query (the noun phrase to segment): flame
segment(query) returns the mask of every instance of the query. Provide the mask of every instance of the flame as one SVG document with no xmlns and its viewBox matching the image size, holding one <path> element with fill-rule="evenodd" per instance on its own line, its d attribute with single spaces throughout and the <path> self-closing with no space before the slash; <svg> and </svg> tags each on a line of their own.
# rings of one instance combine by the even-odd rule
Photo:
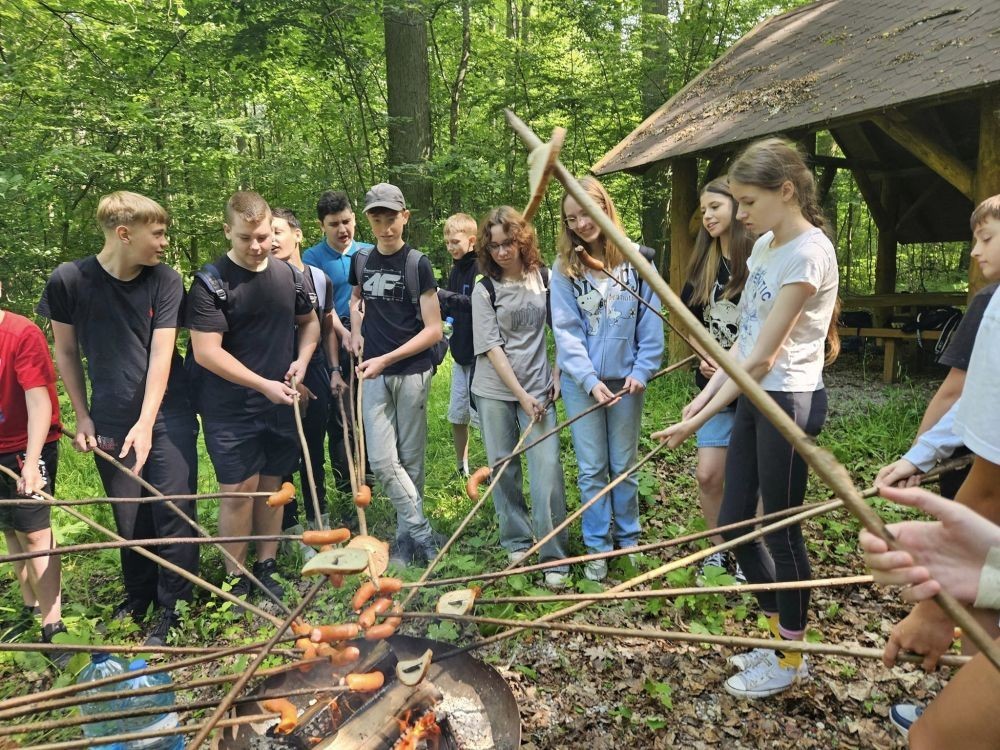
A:
<svg viewBox="0 0 1000 750">
<path fill-rule="evenodd" d="M 394 750 L 417 750 L 418 744 L 421 740 L 426 740 L 431 748 L 437 748 L 441 733 L 441 729 L 437 722 L 434 711 L 429 710 L 418 720 L 411 725 L 410 719 L 411 715 L 410 711 L 405 712 L 402 718 L 398 719 L 401 731 L 401 740 L 395 745 Z"/>
</svg>

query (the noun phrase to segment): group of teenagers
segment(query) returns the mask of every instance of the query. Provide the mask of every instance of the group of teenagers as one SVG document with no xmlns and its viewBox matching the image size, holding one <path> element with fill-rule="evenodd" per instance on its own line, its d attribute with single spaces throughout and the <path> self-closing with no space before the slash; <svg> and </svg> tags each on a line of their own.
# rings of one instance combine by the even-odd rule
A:
<svg viewBox="0 0 1000 750">
<path fill-rule="evenodd" d="M 51 321 L 56 364 L 75 413 L 74 448 L 111 452 L 166 495 L 195 492 L 199 421 L 220 488 L 219 536 L 276 535 L 299 524 L 297 513 L 239 493 L 270 492 L 303 466 L 291 404 L 300 400 L 322 514 L 326 495 L 324 437 L 341 487 L 347 480 L 352 438 L 351 409 L 339 408 L 352 380 L 364 380 L 362 414 L 370 473 L 397 513 L 391 560 L 398 565 L 431 560 L 442 541 L 424 514 L 423 494 L 429 384 L 442 355 L 442 318 L 451 318 L 452 377 L 449 411 L 459 472 L 468 474 L 469 423 L 478 423 L 491 466 L 510 455 L 523 432 L 527 443 L 555 427 L 554 401 L 561 396 L 570 418 L 603 403 L 571 426 L 582 502 L 595 496 L 636 461 L 645 389 L 661 363 L 664 337 L 651 287 L 570 194 L 562 196 L 556 256 L 551 271 L 543 264 L 534 228 L 511 206 L 493 208 L 479 221 L 458 213 L 444 222 L 444 243 L 455 261 L 447 285 L 439 289 L 429 259 L 404 240 L 410 211 L 399 188 L 382 182 L 367 192 L 363 208 L 375 245 L 356 241 L 354 211 L 345 193 L 324 192 L 316 209 L 324 239 L 302 253 L 303 226 L 291 210 L 271 207 L 257 192 L 237 191 L 226 204 L 223 228 L 229 251 L 197 272 L 186 294 L 179 273 L 161 263 L 170 218 L 156 201 L 124 190 L 102 198 L 96 215 L 106 240 L 99 254 L 60 265 L 49 279 L 36 312 Z M 819 434 L 828 412 L 822 370 L 837 354 L 838 264 L 817 200 L 813 175 L 793 143 L 772 138 L 752 143 L 701 194 L 702 222 L 682 299 L 790 417 L 811 437 Z M 714 362 L 702 359 L 695 377 L 700 389 L 677 423 L 653 435 L 673 446 L 697 435 L 699 497 L 707 524 L 714 528 L 803 504 L 808 470 L 802 458 Z M 44 334 L 26 319 L 6 311 L 0 321 L 0 394 L 4 395 L 0 460 L 21 475 L 4 490 L 24 503 L 0 506 L 0 521 L 11 552 L 52 548 L 49 509 L 23 496 L 54 487 L 59 419 L 53 368 Z M 566 518 L 564 478 L 557 439 L 547 439 L 526 451 L 529 491 L 525 498 L 520 460 L 511 462 L 492 492 L 502 545 L 512 562 Z M 780 693 L 809 675 L 803 655 L 781 649 L 781 640 L 801 640 L 807 625 L 809 588 L 756 593 L 776 647 L 733 656 L 725 690 L 742 698 Z M 191 597 L 191 583 L 124 547 L 121 556 L 126 596 L 113 615 L 143 620 L 151 606 L 158 613 L 146 643 L 161 645 L 178 622 L 175 602 Z M 805 539 L 796 525 L 733 549 L 740 574 L 753 583 L 806 580 L 811 576 Z M 635 547 L 641 535 L 636 479 L 632 474 L 583 514 L 582 537 L 588 553 Z M 15 563 L 29 622 L 40 609 L 45 641 L 60 631 L 58 555 Z M 191 535 L 184 516 L 153 502 L 112 505 L 119 534 L 128 539 Z M 568 581 L 564 532 L 553 536 L 539 551 L 548 587 L 559 588 Z M 275 597 L 285 593 L 276 575 L 277 542 L 257 541 L 252 572 Z M 251 594 L 251 581 L 240 573 L 250 545 L 227 543 L 225 588 L 242 597 Z M 97 464 L 107 497 L 138 497 L 146 492 L 133 478 L 98 459 Z M 198 571 L 197 546 L 166 544 L 155 552 L 186 570 Z M 615 206 L 599 180 L 585 176 L 582 186 L 611 222 L 620 226 Z M 972 217 L 978 241 L 981 228 L 1000 224 L 1000 202 Z M 605 560 L 586 563 L 583 575 L 598 582 L 608 576 Z M 186 363 L 174 344 L 179 327 L 191 331 Z M 581 261 L 582 249 L 608 270 L 597 274 Z M 194 501 L 176 501 L 188 518 L 198 517 Z M 555 358 L 550 364 L 545 328 L 553 333 Z M 86 359 L 91 394 L 88 401 L 81 356 Z M 320 522 L 306 497 L 307 523 Z"/>
</svg>

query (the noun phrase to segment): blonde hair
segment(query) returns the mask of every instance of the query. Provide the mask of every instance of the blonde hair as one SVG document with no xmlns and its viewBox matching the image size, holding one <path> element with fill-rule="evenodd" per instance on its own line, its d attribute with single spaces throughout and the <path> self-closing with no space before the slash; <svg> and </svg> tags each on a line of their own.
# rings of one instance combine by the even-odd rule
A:
<svg viewBox="0 0 1000 750">
<path fill-rule="evenodd" d="M 563 272 L 573 278 L 581 278 L 585 273 L 585 269 L 574 248 L 580 245 L 586 247 L 584 241 L 566 224 L 565 203 L 570 194 L 565 193 L 560 204 L 561 231 L 557 241 L 557 253 Z M 622 229 L 621 223 L 612 199 L 602 184 L 594 176 L 587 175 L 579 179 L 580 185 L 591 199 L 595 202 L 618 229 Z M 601 237 L 604 243 L 604 266 L 610 270 L 621 264 L 625 259 L 622 253 L 602 232 Z"/>
<path fill-rule="evenodd" d="M 752 251 L 754 240 L 743 224 L 736 219 L 737 203 L 732 194 L 726 178 L 718 178 L 707 183 L 701 191 L 702 197 L 706 193 L 721 195 L 730 202 L 731 214 L 729 233 L 730 277 L 723 291 L 723 297 L 730 300 L 741 294 L 748 275 L 747 261 Z M 693 287 L 689 303 L 695 306 L 708 304 L 711 300 L 723 258 L 720 242 L 709 234 L 703 224 L 697 236 L 694 250 L 687 269 L 687 282 Z"/>
<path fill-rule="evenodd" d="M 105 232 L 113 232 L 117 226 L 131 226 L 137 224 L 169 224 L 169 214 L 159 203 L 143 195 L 128 191 L 117 191 L 102 197 L 99 202 L 96 214 L 96 218 L 99 225 Z"/>
<path fill-rule="evenodd" d="M 443 234 L 460 234 L 464 236 L 473 237 L 477 236 L 478 228 L 477 223 L 473 217 L 465 213 L 455 213 L 446 219 L 443 226 Z"/>
<path fill-rule="evenodd" d="M 227 224 L 233 224 L 236 217 L 240 217 L 248 223 L 259 223 L 269 216 L 271 212 L 268 203 L 260 194 L 252 191 L 238 191 L 231 196 L 226 205 L 225 214 Z"/>
<path fill-rule="evenodd" d="M 1000 194 L 985 198 L 974 210 L 970 219 L 970 227 L 973 232 L 981 225 L 990 219 L 1000 220 Z"/>
</svg>

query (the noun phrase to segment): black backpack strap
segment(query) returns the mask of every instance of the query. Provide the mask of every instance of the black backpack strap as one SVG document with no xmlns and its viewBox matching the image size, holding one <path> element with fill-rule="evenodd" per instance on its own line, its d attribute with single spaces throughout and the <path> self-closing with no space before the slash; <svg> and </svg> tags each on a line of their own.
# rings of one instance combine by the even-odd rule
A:
<svg viewBox="0 0 1000 750">
<path fill-rule="evenodd" d="M 195 274 L 195 278 L 200 281 L 210 292 L 217 307 L 222 311 L 228 322 L 228 314 L 229 300 L 228 291 L 223 282 L 219 269 L 212 263 L 205 263 Z"/>
<path fill-rule="evenodd" d="M 417 320 L 422 323 L 422 315 L 420 307 L 419 274 L 419 263 L 424 254 L 418 250 L 410 247 L 404 262 L 404 283 L 407 289 L 411 302 L 415 308 Z"/>
</svg>

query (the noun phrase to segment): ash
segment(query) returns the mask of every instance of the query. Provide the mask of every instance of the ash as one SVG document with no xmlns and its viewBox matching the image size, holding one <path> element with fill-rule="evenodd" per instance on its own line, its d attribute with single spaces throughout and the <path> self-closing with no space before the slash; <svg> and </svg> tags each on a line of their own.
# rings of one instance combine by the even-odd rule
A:
<svg viewBox="0 0 1000 750">
<path fill-rule="evenodd" d="M 457 696 L 444 692 L 444 698 L 434 709 L 437 719 L 447 718 L 451 730 L 458 745 L 461 750 L 494 750 L 495 746 L 490 723 L 484 706 L 481 701 Z"/>
</svg>

